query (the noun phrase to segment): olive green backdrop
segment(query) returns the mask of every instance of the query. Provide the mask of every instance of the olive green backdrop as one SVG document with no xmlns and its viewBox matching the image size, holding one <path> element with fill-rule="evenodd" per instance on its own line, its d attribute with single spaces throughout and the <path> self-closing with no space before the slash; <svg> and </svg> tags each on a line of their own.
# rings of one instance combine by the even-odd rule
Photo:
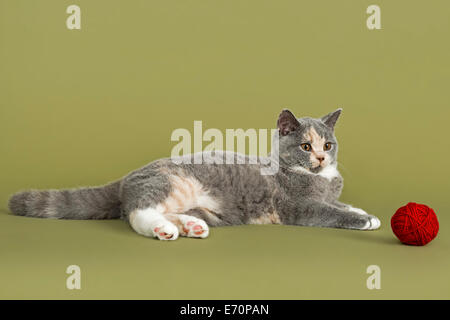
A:
<svg viewBox="0 0 450 320">
<path fill-rule="evenodd" d="M 218 0 L 172 1 L 0 0 L 0 298 L 225 298 L 313 299 L 318 298 L 450 298 L 449 155 L 450 5 L 449 1 L 375 1 L 381 8 L 382 31 L 366 29 L 366 9 L 373 1 L 267 1 Z M 340 169 L 346 181 L 342 199 L 379 216 L 383 224 L 380 231 L 366 232 L 282 226 L 244 226 L 213 229 L 208 240 L 182 239 L 171 243 L 140 237 L 121 221 L 60 221 L 14 217 L 7 211 L 7 199 L 12 193 L 25 188 L 62 188 L 102 184 L 120 177 L 156 158 L 169 156 L 174 143 L 169 138 L 175 128 L 193 129 L 193 120 L 203 120 L 203 128 L 274 128 L 279 111 L 288 105 L 298 116 L 320 116 L 341 106 L 344 110 L 336 130 L 340 145 Z M 390 230 L 390 217 L 398 207 L 411 201 L 429 204 L 437 212 L 441 228 L 438 237 L 426 247 L 401 246 Z M 74 263 L 82 267 L 82 290 L 66 290 L 66 267 Z M 66 29 L 66 9 L 71 3 L 81 6 L 82 30 Z M 377 264 L 381 269 L 381 290 L 366 289 L 366 267 Z"/>
</svg>

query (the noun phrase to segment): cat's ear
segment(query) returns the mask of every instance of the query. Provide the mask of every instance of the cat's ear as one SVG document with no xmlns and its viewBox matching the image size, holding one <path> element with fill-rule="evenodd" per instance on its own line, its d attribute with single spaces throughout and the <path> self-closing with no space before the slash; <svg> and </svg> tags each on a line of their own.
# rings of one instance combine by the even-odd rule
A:
<svg viewBox="0 0 450 320">
<path fill-rule="evenodd" d="M 340 108 L 335 111 L 328 114 L 321 118 L 325 125 L 327 125 L 329 128 L 334 129 L 334 127 L 342 111 L 342 108 Z"/>
<path fill-rule="evenodd" d="M 298 121 L 295 117 L 289 110 L 285 109 L 280 113 L 277 123 L 277 127 L 281 136 L 285 136 L 294 131 L 298 129 L 300 125 Z"/>
</svg>

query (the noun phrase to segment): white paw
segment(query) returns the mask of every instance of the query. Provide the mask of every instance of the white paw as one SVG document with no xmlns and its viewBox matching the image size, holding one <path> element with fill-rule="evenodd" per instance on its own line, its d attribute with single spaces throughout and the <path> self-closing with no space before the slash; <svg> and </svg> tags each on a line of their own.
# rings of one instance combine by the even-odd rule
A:
<svg viewBox="0 0 450 320">
<path fill-rule="evenodd" d="M 206 222 L 201 219 L 200 219 L 193 217 L 188 217 L 190 218 L 183 219 L 182 224 L 183 222 L 183 235 L 189 237 L 206 238 L 209 234 L 209 228 L 206 223 Z"/>
<path fill-rule="evenodd" d="M 367 215 L 369 214 L 362 209 L 353 207 L 351 207 L 350 206 L 349 211 L 357 213 L 363 215 Z"/>
<path fill-rule="evenodd" d="M 376 217 L 374 216 L 370 216 L 368 221 L 364 227 L 361 229 L 366 230 L 375 230 L 380 228 L 381 224 L 380 220 Z"/>
<path fill-rule="evenodd" d="M 159 223 L 155 225 L 157 226 L 152 229 L 153 233 L 153 236 L 158 238 L 160 240 L 175 240 L 179 237 L 179 232 L 176 226 L 172 223 L 168 221 L 162 221 Z"/>
</svg>

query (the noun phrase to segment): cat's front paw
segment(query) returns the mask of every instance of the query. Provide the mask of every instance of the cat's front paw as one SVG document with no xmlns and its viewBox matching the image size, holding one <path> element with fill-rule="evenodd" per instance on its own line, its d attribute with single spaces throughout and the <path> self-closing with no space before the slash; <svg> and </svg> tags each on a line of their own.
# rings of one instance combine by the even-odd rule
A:
<svg viewBox="0 0 450 320">
<path fill-rule="evenodd" d="M 176 226 L 170 222 L 166 221 L 163 221 L 155 227 L 153 229 L 153 235 L 156 237 L 160 240 L 175 240 L 179 237 L 179 232 Z"/>
<path fill-rule="evenodd" d="M 376 217 L 371 215 L 368 215 L 368 220 L 366 224 L 362 229 L 363 230 L 375 230 L 380 228 L 381 224 L 380 220 Z"/>
<path fill-rule="evenodd" d="M 358 208 L 357 208 L 350 206 L 349 210 L 348 208 L 349 211 L 357 213 L 363 215 L 368 215 L 368 213 L 362 209 Z"/>
</svg>

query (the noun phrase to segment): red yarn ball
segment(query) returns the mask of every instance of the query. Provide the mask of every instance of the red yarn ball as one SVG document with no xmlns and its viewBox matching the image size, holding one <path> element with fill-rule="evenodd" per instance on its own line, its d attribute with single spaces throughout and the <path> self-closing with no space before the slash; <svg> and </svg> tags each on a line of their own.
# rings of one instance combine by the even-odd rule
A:
<svg viewBox="0 0 450 320">
<path fill-rule="evenodd" d="M 394 233 L 401 242 L 409 245 L 422 246 L 427 244 L 435 238 L 439 229 L 439 224 L 435 212 L 429 207 L 425 205 L 410 202 L 406 206 L 400 207 L 392 217 L 391 220 L 391 226 Z"/>
</svg>

